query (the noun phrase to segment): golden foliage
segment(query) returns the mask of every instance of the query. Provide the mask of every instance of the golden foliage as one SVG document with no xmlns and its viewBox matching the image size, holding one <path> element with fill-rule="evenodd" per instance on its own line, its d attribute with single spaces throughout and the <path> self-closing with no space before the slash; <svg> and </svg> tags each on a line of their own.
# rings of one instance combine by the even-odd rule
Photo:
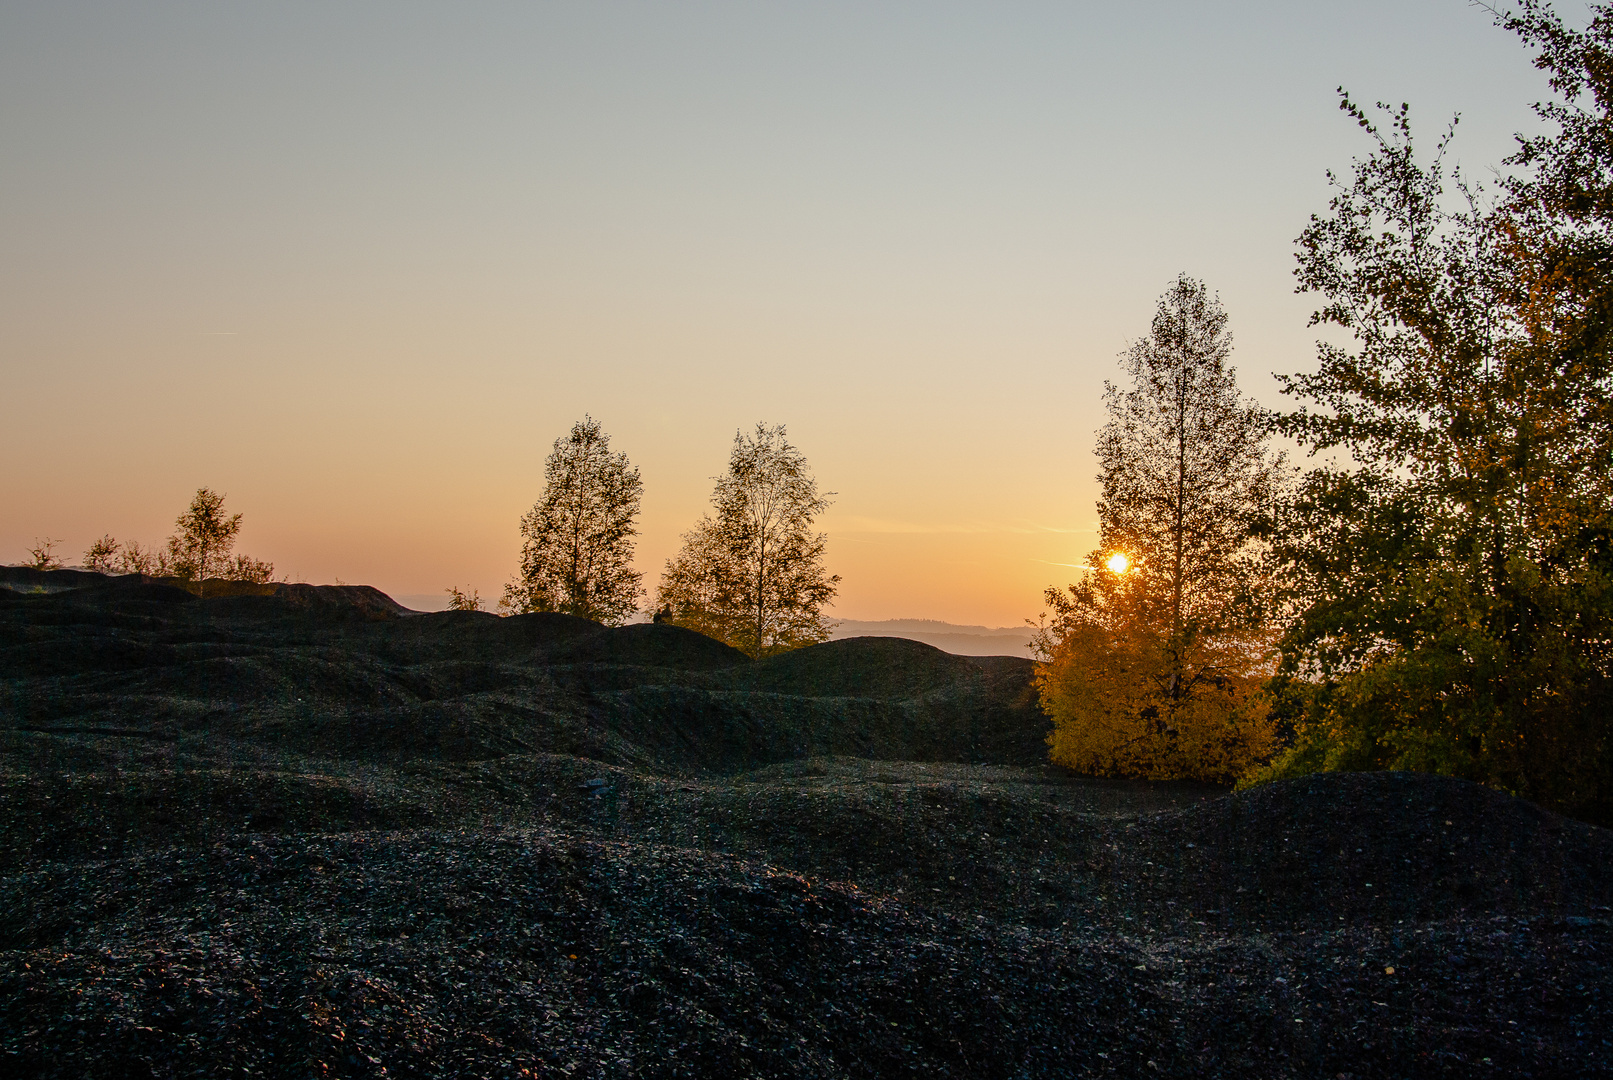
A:
<svg viewBox="0 0 1613 1080">
<path fill-rule="evenodd" d="M 1235 780 L 1269 757 L 1275 748 L 1274 723 L 1260 686 L 1271 673 L 1272 636 L 1266 558 L 1254 531 L 1283 483 L 1283 459 L 1268 454 L 1264 413 L 1237 390 L 1225 311 L 1202 283 L 1182 275 L 1161 299 L 1149 334 L 1126 353 L 1130 388 L 1106 384 L 1108 421 L 1098 436 L 1100 548 L 1086 557 L 1087 577 L 1065 590 L 1047 590 L 1056 619 L 1039 634 L 1041 702 L 1056 724 L 1050 741 L 1053 761 L 1083 772 L 1157 779 Z"/>
<path fill-rule="evenodd" d="M 1061 608 L 1057 636 L 1037 674 L 1043 708 L 1054 721 L 1050 757 L 1057 764 L 1091 775 L 1231 782 L 1266 760 L 1276 748 L 1275 726 L 1262 688 L 1270 643 L 1252 631 L 1200 634 L 1172 643 L 1161 579 L 1136 570 L 1123 575 L 1104 569 L 1066 594 L 1050 593 L 1049 599 Z"/>
</svg>

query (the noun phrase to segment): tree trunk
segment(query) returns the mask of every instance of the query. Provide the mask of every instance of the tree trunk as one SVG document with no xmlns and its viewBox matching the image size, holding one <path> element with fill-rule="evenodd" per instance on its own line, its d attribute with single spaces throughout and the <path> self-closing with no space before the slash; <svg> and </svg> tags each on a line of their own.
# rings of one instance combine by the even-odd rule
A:
<svg viewBox="0 0 1613 1080">
<path fill-rule="evenodd" d="M 1173 706 L 1179 697 L 1182 684 L 1182 605 L 1185 515 L 1187 376 L 1184 364 L 1178 371 L 1177 406 L 1177 429 L 1178 455 L 1176 474 L 1177 488 L 1174 503 L 1171 656 L 1171 674 L 1170 687 Z"/>
</svg>

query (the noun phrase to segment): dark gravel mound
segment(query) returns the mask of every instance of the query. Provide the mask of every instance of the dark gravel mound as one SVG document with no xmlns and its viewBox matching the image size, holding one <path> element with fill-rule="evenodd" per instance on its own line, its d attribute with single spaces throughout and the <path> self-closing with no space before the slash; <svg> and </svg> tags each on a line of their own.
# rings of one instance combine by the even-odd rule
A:
<svg viewBox="0 0 1613 1080">
<path fill-rule="evenodd" d="M 11 591 L 34 594 L 42 594 L 105 584 L 109 580 L 107 576 L 92 571 L 64 570 L 40 570 L 29 567 L 13 566 L 0 566 L 0 592 Z M 152 580 L 138 575 L 132 576 L 144 581 Z"/>
<path fill-rule="evenodd" d="M 602 664 L 667 668 L 691 672 L 712 671 L 750 664 L 749 659 L 739 650 L 701 634 L 676 626 L 651 623 L 605 628 L 600 632 L 574 640 L 549 652 L 545 658 L 552 663 L 575 664 Z"/>
<path fill-rule="evenodd" d="M 493 664 L 533 665 L 557 650 L 606 631 L 598 622 L 558 613 L 534 613 L 502 618 L 487 612 L 445 611 L 413 614 L 406 618 L 355 628 L 346 634 L 332 635 L 326 627 L 327 640 L 349 650 L 399 664 L 465 661 Z"/>
<path fill-rule="evenodd" d="M 1153 868 L 1134 867 L 1139 888 L 1152 888 L 1164 895 L 1183 889 L 1204 895 L 1206 883 L 1220 882 L 1207 896 L 1212 904 L 1247 921 L 1292 923 L 1360 918 L 1421 920 L 1445 918 L 1460 912 L 1586 914 L 1588 906 L 1613 904 L 1613 832 L 1551 814 L 1528 803 L 1466 781 L 1409 773 L 1326 774 L 1277 783 L 1138 824 L 1139 842 L 1176 854 Z"/>
<path fill-rule="evenodd" d="M 914 697 L 979 678 L 979 668 L 966 658 L 951 655 L 924 643 L 899 638 L 861 637 L 832 641 L 767 658 L 753 665 L 744 675 L 742 685 L 771 692 L 807 695 L 888 698 Z"/>
<path fill-rule="evenodd" d="M 559 615 L 407 614 L 358 591 L 190 591 L 150 580 L 43 576 L 0 596 L 0 1075 L 990 1077 L 1185 1075 L 1219 1077 L 1596 1076 L 1613 1074 L 1613 835 L 1457 780 L 1398 774 L 1329 775 L 1231 795 L 1215 787 L 1094 781 L 1048 768 L 1026 660 L 955 657 L 899 639 L 852 639 L 754 663 L 703 637 L 662 625 L 613 629 Z"/>
<path fill-rule="evenodd" d="M 281 606 L 304 611 L 317 611 L 326 617 L 357 616 L 381 618 L 415 614 L 372 586 L 324 586 L 279 582 L 259 583 L 210 579 L 202 583 L 173 578 L 155 578 L 140 574 L 106 575 L 89 571 L 63 570 L 42 571 L 24 567 L 0 567 L 0 598 L 10 592 L 24 595 L 49 595 L 71 592 L 68 602 L 74 606 L 96 608 L 122 607 L 140 598 L 178 600 L 181 595 L 224 601 L 248 601 L 241 604 L 218 603 L 210 611 L 227 616 L 242 611 L 260 616 Z M 263 600 L 278 601 L 267 605 L 250 602 Z"/>
<path fill-rule="evenodd" d="M 208 581 L 199 596 L 211 602 L 210 614 L 215 618 L 226 619 L 233 617 L 262 618 L 269 614 L 317 613 L 325 618 L 337 618 L 375 620 L 418 614 L 403 607 L 378 590 L 368 586 L 320 586 L 298 583 L 272 583 L 216 582 Z"/>
<path fill-rule="evenodd" d="M 212 1074 L 249 1070 L 276 1076 L 616 1075 L 725 1076 L 1070 1075 L 1193 1058 L 1194 1029 L 1176 1030 L 1158 985 L 1171 971 L 1139 975 L 1148 958 L 1136 947 L 1040 937 L 989 923 L 936 916 L 836 883 L 819 882 L 745 861 L 615 842 L 589 841 L 541 830 L 493 835 L 311 837 L 297 844 L 244 837 L 201 854 L 173 854 L 40 875 L 27 882 L 29 903 L 4 915 L 3 931 L 14 945 L 0 969 L 4 1050 L 20 1076 L 171 1075 L 204 1066 Z M 1282 1015 L 1257 1022 L 1286 1046 L 1294 1039 Z"/>
<path fill-rule="evenodd" d="M 548 824 L 336 834 L 235 833 L 201 844 L 38 865 L 2 879 L 12 902 L 0 915 L 0 1046 L 17 1075 L 157 1075 L 245 1068 L 275 1076 L 621 1075 L 794 1077 L 1171 1075 L 1242 1076 L 1607 1075 L 1609 917 L 1482 914 L 1416 923 L 1371 919 L 1247 933 L 1185 917 L 1161 922 L 1115 898 L 1124 870 L 1083 870 L 1092 899 L 1061 897 L 1059 919 L 1031 919 L 1013 896 L 835 879 L 724 849 L 718 836 L 690 846 L 642 837 L 621 820 L 626 807 L 561 791 Z M 997 875 L 1033 879 L 1053 865 L 1024 831 L 998 855 Z M 703 787 L 662 792 L 660 820 L 718 793 Z M 1087 825 L 1102 841 L 1125 842 L 1126 823 L 1098 818 Z M 790 800 L 752 780 L 748 803 Z M 826 768 L 852 780 L 852 762 Z M 622 799 L 656 797 L 643 787 Z"/>
<path fill-rule="evenodd" d="M 465 761 L 536 752 L 579 754 L 609 762 L 674 770 L 733 770 L 817 755 L 1035 764 L 1044 757 L 1047 726 L 1029 691 L 1030 666 L 997 672 L 913 642 L 863 638 L 802 651 L 805 662 L 782 656 L 758 665 L 724 644 L 680 628 L 655 624 L 607 628 L 586 619 L 551 613 L 502 618 L 479 612 L 408 613 L 369 588 L 212 583 L 205 599 L 163 581 L 73 573 L 62 579 L 37 572 L 24 583 L 41 593 L 0 592 L 0 725 L 29 731 L 121 730 L 172 738 L 219 734 L 303 753 L 393 762 L 426 756 Z M 870 693 L 847 694 L 866 676 Z"/>
</svg>

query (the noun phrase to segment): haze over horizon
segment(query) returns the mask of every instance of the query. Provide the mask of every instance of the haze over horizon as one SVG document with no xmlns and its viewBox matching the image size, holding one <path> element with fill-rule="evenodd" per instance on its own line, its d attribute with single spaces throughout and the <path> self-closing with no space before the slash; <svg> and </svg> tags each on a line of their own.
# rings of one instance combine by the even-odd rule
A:
<svg viewBox="0 0 1613 1080">
<path fill-rule="evenodd" d="M 1546 88 L 1525 50 L 1466 2 L 1104 6 L 1051 4 L 341 4 L 0 4 L 0 362 L 11 408 L 0 432 L 0 562 L 20 561 L 36 537 L 55 536 L 70 563 L 99 535 L 159 542 L 198 486 L 215 488 L 246 518 L 239 546 L 297 580 L 370 583 L 395 596 L 439 595 L 449 583 L 494 597 L 517 566 L 519 517 L 540 494 L 549 444 L 589 412 L 642 471 L 646 487 L 637 562 L 649 584 L 701 513 L 736 429 L 782 422 L 836 502 L 821 522 L 842 587 L 832 618 L 1018 626 L 1095 542 L 1093 438 L 1105 379 L 1179 271 L 1204 279 L 1228 308 L 1244 389 L 1276 403 L 1272 373 L 1310 365 L 1309 299 L 1292 293 L 1293 238 L 1329 197 L 1325 174 L 1367 151 L 1365 137 L 1336 109 L 1336 85 L 1364 100 L 1408 101 L 1425 147 L 1461 112 L 1452 158 L 1478 177 L 1504 157 Z"/>
</svg>

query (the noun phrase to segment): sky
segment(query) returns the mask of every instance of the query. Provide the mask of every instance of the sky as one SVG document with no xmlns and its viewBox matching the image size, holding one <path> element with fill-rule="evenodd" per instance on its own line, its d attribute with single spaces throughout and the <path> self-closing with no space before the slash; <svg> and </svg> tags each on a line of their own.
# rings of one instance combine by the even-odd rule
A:
<svg viewBox="0 0 1613 1080">
<path fill-rule="evenodd" d="M 1039 614 L 1043 588 L 1067 583 L 1096 538 L 1094 433 L 1103 421 L 1102 388 L 1177 273 L 1205 279 L 1228 310 L 1242 386 L 1267 405 L 1281 403 L 1272 375 L 1312 363 L 1311 299 L 1293 294 L 1294 239 L 1367 140 L 1337 109 L 1336 86 L 1364 100 L 1407 101 L 1426 144 L 1462 114 L 1451 156 L 1476 177 L 1503 159 L 1547 88 L 1523 47 L 1462 0 L 1234 3 L 539 2 L 3 3 L 0 20 L 0 562 L 21 562 L 37 538 L 54 537 L 70 564 L 100 534 L 160 544 L 198 486 L 213 487 L 244 520 L 238 547 L 297 581 L 367 583 L 422 606 L 452 584 L 494 597 L 518 565 L 520 515 L 539 497 L 549 446 L 586 412 L 598 420 L 645 480 L 637 562 L 649 586 L 705 508 L 737 429 L 782 422 L 835 503 L 820 520 L 842 591 L 831 614 L 853 619 L 926 618 L 1007 627 Z"/>
</svg>

